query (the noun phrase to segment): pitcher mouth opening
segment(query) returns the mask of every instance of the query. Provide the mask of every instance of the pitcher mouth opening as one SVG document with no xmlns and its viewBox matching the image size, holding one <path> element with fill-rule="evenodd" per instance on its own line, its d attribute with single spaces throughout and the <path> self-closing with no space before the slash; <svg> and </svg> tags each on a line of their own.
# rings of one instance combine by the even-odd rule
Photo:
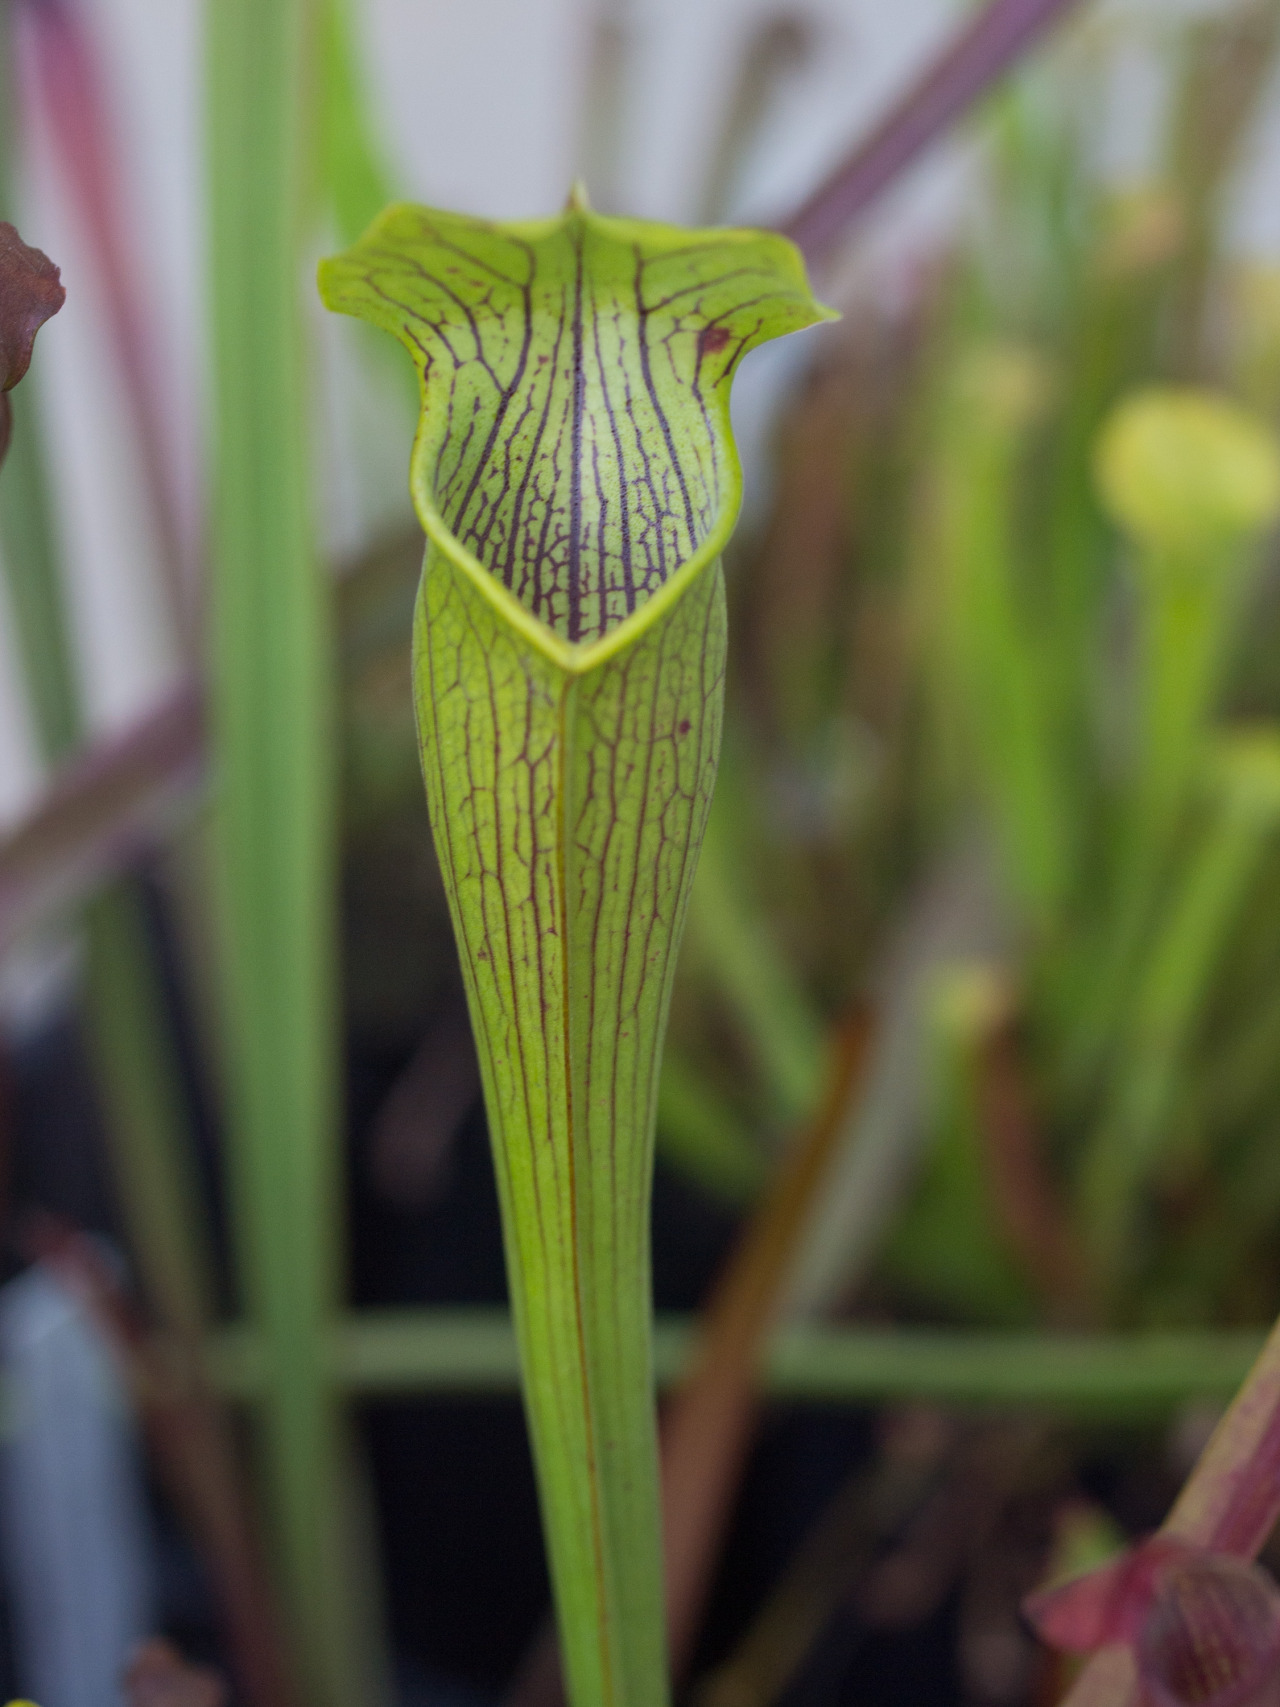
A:
<svg viewBox="0 0 1280 1707">
<path fill-rule="evenodd" d="M 736 452 L 730 444 L 725 455 L 725 481 L 721 508 L 706 536 L 686 560 L 673 567 L 656 587 L 596 637 L 570 639 L 546 622 L 514 593 L 499 575 L 459 538 L 442 515 L 427 483 L 424 465 L 432 460 L 431 446 L 421 456 L 415 451 L 412 481 L 415 509 L 427 537 L 427 551 L 437 551 L 465 575 L 510 625 L 567 674 L 583 674 L 626 649 L 664 615 L 702 571 L 718 559 L 732 533 L 741 504 L 741 476 Z"/>
<path fill-rule="evenodd" d="M 729 327 L 705 317 L 696 283 L 674 291 L 663 287 L 668 255 L 646 256 L 639 242 L 621 242 L 580 209 L 573 209 L 540 245 L 508 233 L 501 240 L 508 267 L 487 289 L 504 298 L 502 314 L 488 322 L 472 313 L 463 339 L 435 330 L 464 359 L 424 364 L 424 431 L 415 462 L 415 492 L 425 524 L 444 550 L 454 546 L 508 592 L 548 633 L 575 648 L 597 646 L 635 617 L 689 564 L 704 561 L 707 543 L 731 528 L 738 502 L 722 390 L 737 357 Z M 455 289 L 447 268 L 441 265 L 432 281 L 441 292 Z"/>
<path fill-rule="evenodd" d="M 409 345 L 420 371 L 423 404 L 411 475 L 416 509 L 433 546 L 461 568 L 536 645 L 569 669 L 582 670 L 630 641 L 724 546 L 738 514 L 741 479 L 728 416 L 728 387 L 740 358 L 757 342 L 830 316 L 812 300 L 797 251 L 777 235 L 739 231 L 692 232 L 596 215 L 577 197 L 556 219 L 503 226 L 407 206 L 389 210 L 355 249 L 323 266 L 322 285 L 331 304 L 383 324 Z"/>
</svg>

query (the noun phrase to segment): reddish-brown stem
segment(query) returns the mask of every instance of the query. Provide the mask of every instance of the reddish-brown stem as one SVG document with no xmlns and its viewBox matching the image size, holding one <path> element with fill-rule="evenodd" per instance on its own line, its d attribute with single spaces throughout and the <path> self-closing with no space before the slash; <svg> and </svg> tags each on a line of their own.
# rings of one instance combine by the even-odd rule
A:
<svg viewBox="0 0 1280 1707">
<path fill-rule="evenodd" d="M 704 1309 L 702 1348 L 695 1367 L 668 1404 L 661 1426 L 665 1565 L 669 1645 L 673 1675 L 680 1679 L 687 1665 L 754 1430 L 758 1406 L 758 1368 L 794 1255 L 860 1078 L 871 1028 L 866 1014 L 860 1014 L 838 1029 L 827 1093 L 811 1125 L 791 1145 L 775 1181 L 739 1239 Z"/>
<path fill-rule="evenodd" d="M 919 79 L 915 80 L 865 139 L 857 143 L 821 184 L 780 227 L 813 262 L 825 258 L 869 205 L 1000 78 L 1043 34 L 1075 5 L 1078 0 L 991 0 L 975 19 L 963 28 Z"/>
<path fill-rule="evenodd" d="M 203 719 L 201 697 L 194 684 L 185 683 L 124 735 L 99 741 L 60 770 L 33 812 L 0 840 L 0 949 L 58 907 L 73 905 L 156 847 L 195 795 L 203 779 Z"/>
<path fill-rule="evenodd" d="M 1048 1169 L 1045 1145 L 1021 1059 L 1016 1028 L 1010 1017 L 1003 1017 L 981 1041 L 978 1052 L 978 1099 L 985 1158 L 1000 1222 L 1018 1258 L 1043 1295 L 1056 1322 L 1078 1324 L 1084 1311 L 1086 1271 Z"/>
<path fill-rule="evenodd" d="M 138 439 L 176 634 L 189 655 L 195 646 L 193 596 L 169 455 L 149 309 L 127 233 L 118 151 L 100 72 L 84 28 L 66 0 L 27 0 L 25 11 L 30 25 L 30 66 L 34 91 L 44 106 L 63 169 L 93 253 L 129 407 Z"/>
</svg>

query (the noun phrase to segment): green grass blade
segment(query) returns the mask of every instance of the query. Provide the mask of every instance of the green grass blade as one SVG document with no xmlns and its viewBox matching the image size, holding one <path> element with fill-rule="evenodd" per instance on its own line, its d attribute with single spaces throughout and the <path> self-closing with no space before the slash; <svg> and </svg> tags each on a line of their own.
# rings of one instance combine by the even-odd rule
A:
<svg viewBox="0 0 1280 1707">
<path fill-rule="evenodd" d="M 1138 1195 L 1163 1157 L 1175 1111 L 1175 1099 L 1191 1036 L 1212 991 L 1212 978 L 1263 857 L 1280 824 L 1280 736 L 1269 728 L 1220 737 L 1214 752 L 1214 777 L 1221 797 L 1216 814 L 1178 876 L 1150 948 L 1121 1040 L 1111 1107 L 1086 1146 L 1081 1167 L 1081 1222 L 1103 1279 L 1115 1280 L 1132 1239 Z"/>
<path fill-rule="evenodd" d="M 764 1150 L 750 1137 L 747 1123 L 693 1067 L 668 1048 L 663 1064 L 658 1095 L 657 1124 L 658 1155 L 710 1193 L 734 1204 L 748 1204 L 765 1184 L 770 1170 Z"/>
<path fill-rule="evenodd" d="M 953 377 L 942 407 L 935 534 L 928 544 L 936 564 L 939 640 L 954 694 L 939 707 L 943 718 L 962 723 L 972 764 L 989 799 L 1014 893 L 1032 924 L 1045 933 L 1056 925 L 1073 876 L 1077 849 L 1052 711 L 1043 638 L 1026 601 L 1015 524 L 1015 494 L 1028 433 L 1043 402 L 1045 378 L 1031 352 L 1016 346 L 991 346 L 968 353 Z"/>
<path fill-rule="evenodd" d="M 325 187 L 341 241 L 353 243 L 394 197 L 393 179 L 374 136 L 356 39 L 355 24 L 349 0 L 322 0 L 322 76 L 321 151 Z"/>
<path fill-rule="evenodd" d="M 51 761 L 64 757 L 82 736 L 82 720 L 53 531 L 40 422 L 29 383 L 8 401 L 13 414 L 13 429 L 0 483 L 0 532 L 3 536 L 5 574 L 29 701 L 41 750 Z M 0 217 L 12 220 L 18 110 L 11 9 L 5 9 L 0 21 Z"/>
<path fill-rule="evenodd" d="M 145 1289 L 166 1325 L 193 1339 L 211 1323 L 214 1298 L 213 1264 L 189 1145 L 181 1083 L 137 887 L 121 884 L 101 893 L 86 908 L 86 989 L 89 1038 L 106 1103 L 113 1167 Z"/>
<path fill-rule="evenodd" d="M 10 603 L 24 667 L 24 680 L 42 750 L 51 760 L 65 756 L 79 741 L 82 731 L 55 545 L 52 535 L 38 416 L 28 393 L 9 400 L 14 414 L 13 437 L 0 481 L 0 522 Z"/>
<path fill-rule="evenodd" d="M 739 357 L 760 340 L 821 319 L 792 246 L 761 233 L 684 231 L 592 215 L 576 198 L 561 218 L 501 227 L 428 209 L 392 208 L 358 247 L 321 268 L 325 301 L 395 332 L 415 354 L 424 392 L 411 484 L 428 539 L 415 633 L 415 686 L 429 806 L 467 983 L 495 1152 L 513 1304 L 570 1694 L 577 1707 L 660 1707 L 667 1694 L 651 1344 L 648 1217 L 659 1065 L 675 960 L 716 771 L 722 710 L 726 628 L 719 554 L 736 518 L 741 483 L 728 422 L 728 388 Z"/>
<path fill-rule="evenodd" d="M 214 472 L 211 693 L 218 803 L 214 826 L 225 964 L 230 1148 L 246 1304 L 270 1351 L 264 1427 L 275 1530 L 308 1698 L 313 1707 L 376 1703 L 384 1687 L 375 1629 L 366 1615 L 375 1562 L 355 1546 L 350 1525 L 352 1488 L 340 1417 L 322 1356 L 326 1323 L 339 1302 L 342 1275 L 338 1166 L 339 1111 L 334 902 L 335 838 L 329 594 L 312 538 L 309 432 L 300 273 L 311 173 L 313 15 L 306 0 L 214 0 L 207 9 L 214 399 Z"/>
<path fill-rule="evenodd" d="M 763 1389 L 777 1398 L 810 1404 L 859 1405 L 920 1400 L 954 1406 L 1035 1408 L 1060 1414 L 1143 1421 L 1167 1416 L 1190 1399 L 1227 1400 L 1245 1377 L 1266 1336 L 1266 1328 L 1106 1334 L 857 1326 L 817 1323 L 780 1326 L 772 1338 L 760 1377 Z M 513 1323 L 504 1309 L 466 1306 L 361 1310 L 332 1323 L 329 1351 L 335 1377 L 349 1393 L 382 1400 L 418 1395 L 506 1394 L 518 1384 L 519 1363 Z M 262 1346 L 238 1324 L 211 1338 L 208 1372 L 212 1386 L 236 1400 L 254 1397 L 263 1386 Z M 653 1339 L 658 1384 L 668 1388 L 685 1378 L 699 1353 L 699 1324 L 693 1317 L 659 1315 Z"/>
<path fill-rule="evenodd" d="M 767 919 L 742 890 L 741 865 L 731 827 L 725 825 L 727 802 L 720 796 L 710 822 L 690 905 L 690 941 L 711 979 L 758 1072 L 769 1103 L 768 1115 L 784 1128 L 807 1117 L 820 1094 L 826 1050 L 821 1021 L 771 933 Z"/>
</svg>

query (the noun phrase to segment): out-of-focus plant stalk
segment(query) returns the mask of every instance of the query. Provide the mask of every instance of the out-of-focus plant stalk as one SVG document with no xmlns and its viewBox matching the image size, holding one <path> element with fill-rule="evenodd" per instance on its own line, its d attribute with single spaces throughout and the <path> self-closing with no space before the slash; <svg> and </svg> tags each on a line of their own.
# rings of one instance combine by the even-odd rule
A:
<svg viewBox="0 0 1280 1707">
<path fill-rule="evenodd" d="M 7 401 L 14 418 L 0 489 L 0 524 L 4 538 L 4 568 L 37 739 L 44 758 L 55 762 L 65 757 L 82 736 L 81 714 L 53 529 L 39 414 L 29 384 L 24 393 Z M 12 217 L 19 124 L 11 6 L 0 13 L 0 194 L 4 218 Z"/>
<path fill-rule="evenodd" d="M 1270 428 L 1241 409 L 1208 393 L 1155 390 L 1139 394 L 1116 410 L 1099 443 L 1097 469 L 1104 502 L 1133 542 L 1142 621 L 1132 837 L 1137 846 L 1130 858 L 1146 863 L 1163 847 L 1201 753 L 1204 726 L 1216 691 L 1232 620 L 1238 615 L 1248 548 L 1280 513 L 1280 452 Z"/>
<path fill-rule="evenodd" d="M 1097 499 L 1093 460 L 1099 428 L 1118 398 L 1150 370 L 1153 335 L 1161 294 L 1184 238 L 1184 223 L 1176 196 L 1164 185 L 1113 195 L 1083 195 L 1089 206 L 1075 212 L 1075 220 L 1093 226 L 1093 240 L 1082 257 L 1078 245 L 1063 244 L 1046 259 L 1062 283 L 1061 375 L 1070 376 L 1049 432 L 1043 518 L 1036 518 L 1036 578 L 1044 583 L 1039 605 L 1044 614 L 1046 663 L 1051 670 L 1055 715 L 1078 742 L 1072 756 L 1078 769 L 1089 763 L 1080 746 L 1095 711 L 1108 575 L 1107 523 Z M 1053 191 L 1036 179 L 1031 192 L 1053 205 Z M 1087 797 L 1087 781 L 1076 774 L 1070 781 Z M 1087 799 L 1080 799 L 1076 811 L 1088 810 Z"/>
<path fill-rule="evenodd" d="M 1076 1080 L 1095 1072 L 1117 1025 L 1144 941 L 1169 874 L 1171 856 L 1196 774 L 1204 760 L 1207 729 L 1259 536 L 1280 514 L 1280 450 L 1270 429 L 1256 417 L 1211 393 L 1169 388 L 1140 392 L 1119 406 L 1105 428 L 1098 447 L 1097 475 L 1103 503 L 1131 541 L 1139 608 L 1130 782 L 1119 814 L 1112 890 L 1087 1003 L 1067 1046 Z"/>
<path fill-rule="evenodd" d="M 711 1193 L 734 1203 L 749 1202 L 765 1184 L 768 1171 L 765 1154 L 752 1139 L 747 1121 L 692 1066 L 669 1048 L 665 1055 L 658 1093 L 657 1136 L 659 1154 Z"/>
<path fill-rule="evenodd" d="M 1077 0 L 991 0 L 967 23 L 871 133 L 851 151 L 781 228 L 812 261 L 826 256 L 861 212 L 1015 63 L 1047 30 L 1069 12 Z"/>
<path fill-rule="evenodd" d="M 952 703 L 938 708 L 945 737 L 959 721 L 968 745 L 967 761 L 977 765 L 1000 832 L 1005 865 L 1028 919 L 1043 932 L 1056 920 L 1073 873 L 1073 830 L 1065 810 L 1043 647 L 1020 582 L 1014 523 L 1021 448 L 1043 398 L 1047 383 L 1032 354 L 1016 347 L 989 347 L 972 353 L 951 380 L 942 407 L 935 512 L 923 549 L 937 615 L 941 691 Z"/>
<path fill-rule="evenodd" d="M 42 750 L 50 761 L 65 757 L 81 738 L 78 697 L 72 675 L 55 543 L 52 539 L 39 416 L 30 393 L 11 401 L 15 419 L 0 492 L 0 526 L 3 530 L 8 594 L 23 659 L 26 688 Z"/>
<path fill-rule="evenodd" d="M 1262 729 L 1220 738 L 1213 753 L 1210 780 L 1216 787 L 1213 817 L 1177 881 L 1155 938 L 1119 1043 L 1118 1081 L 1111 1110 L 1104 1116 L 1085 1148 L 1081 1178 L 1081 1212 L 1090 1245 L 1102 1276 L 1114 1281 L 1133 1228 L 1137 1194 L 1161 1155 L 1175 1111 L 1175 1095 L 1191 1029 L 1203 1006 L 1213 971 L 1263 857 L 1280 826 L 1280 737 L 1271 729 Z"/>
<path fill-rule="evenodd" d="M 813 1201 L 825 1182 L 831 1151 L 857 1095 L 870 1034 L 869 1016 L 859 1013 L 846 1022 L 834 1040 L 832 1082 L 808 1127 L 795 1135 L 764 1198 L 739 1239 L 704 1310 L 702 1337 L 696 1366 L 669 1402 L 662 1421 L 662 1470 L 668 1640 L 676 1679 L 683 1680 L 700 1624 L 753 1434 L 759 1405 L 759 1368 L 795 1254 L 806 1228 Z"/>
<path fill-rule="evenodd" d="M 145 1291 L 162 1323 L 193 1345 L 212 1320 L 214 1305 L 213 1262 L 196 1180 L 183 1089 L 141 893 L 128 881 L 100 892 L 87 904 L 85 987 L 94 1063 L 106 1102 L 113 1168 Z"/>
<path fill-rule="evenodd" d="M 66 0 L 37 0 L 34 4 L 9 6 L 22 15 L 30 45 L 29 61 L 80 222 L 90 245 L 128 409 L 137 437 L 145 486 L 159 549 L 159 565 L 173 632 L 188 658 L 194 649 L 199 591 L 185 545 L 159 382 L 154 321 L 149 312 L 145 280 L 127 230 L 119 156 L 97 58 L 77 7 Z"/>
<path fill-rule="evenodd" d="M 30 811 L 0 841 L 0 954 L 25 933 L 46 923 L 106 885 L 159 845 L 167 829 L 189 817 L 202 790 L 204 769 L 200 696 L 190 683 L 183 685 L 122 734 L 91 743 L 58 767 L 57 775 Z"/>
<path fill-rule="evenodd" d="M 823 1078 L 825 1046 L 819 1019 L 777 944 L 772 940 L 767 923 L 742 892 L 735 863 L 733 830 L 722 799 L 710 816 L 691 901 L 689 925 L 691 944 L 706 967 L 759 1073 L 775 1122 L 794 1123 L 812 1106 Z"/>
<path fill-rule="evenodd" d="M 1034 1408 L 1067 1416 L 1109 1420 L 1165 1418 L 1187 1400 L 1225 1400 L 1237 1388 L 1255 1358 L 1265 1334 L 1248 1330 L 1102 1334 L 811 1325 L 781 1326 L 770 1341 L 760 1373 L 762 1388 L 776 1399 L 863 1404 L 915 1400 L 954 1406 Z M 327 1353 L 334 1380 L 350 1396 L 382 1400 L 423 1394 L 510 1393 L 518 1384 L 519 1366 L 513 1325 L 507 1311 L 488 1307 L 436 1307 L 354 1311 L 331 1324 Z M 256 1400 L 269 1374 L 263 1346 L 252 1329 L 236 1323 L 213 1335 L 209 1348 L 210 1377 L 218 1391 L 238 1400 Z M 654 1366 L 659 1385 L 668 1386 L 690 1370 L 697 1345 L 697 1323 L 686 1318 L 660 1314 L 654 1331 Z"/>
<path fill-rule="evenodd" d="M 314 549 L 301 269 L 311 194 L 317 15 L 307 0 L 212 0 L 207 9 L 210 265 L 213 318 L 213 536 L 211 694 L 216 791 L 215 840 L 226 998 L 227 1108 L 239 1251 L 246 1306 L 267 1348 L 268 1374 L 263 1400 L 264 1442 L 276 1541 L 307 1699 L 316 1707 L 377 1703 L 386 1689 L 376 1611 L 376 1560 L 355 1526 L 358 1493 L 325 1357 L 325 1334 L 343 1285 L 338 1170 L 340 1048 L 336 1005 L 333 722 L 329 592 Z"/>
<path fill-rule="evenodd" d="M 1267 0 L 1248 0 L 1192 27 L 1184 47 L 1184 61 L 1168 127 L 1173 174 L 1182 191 L 1186 236 L 1169 307 L 1169 343 L 1180 379 L 1203 381 L 1212 365 L 1211 345 L 1219 326 L 1210 306 L 1224 189 L 1240 159 L 1242 146 L 1253 133 L 1260 101 L 1270 86 L 1280 32 L 1280 12 Z"/>
<path fill-rule="evenodd" d="M 320 136 L 324 190 L 342 241 L 354 242 L 394 196 L 391 172 L 370 129 L 370 103 L 361 73 L 356 13 L 351 0 L 318 0 L 321 32 L 321 80 L 323 112 Z"/>
</svg>

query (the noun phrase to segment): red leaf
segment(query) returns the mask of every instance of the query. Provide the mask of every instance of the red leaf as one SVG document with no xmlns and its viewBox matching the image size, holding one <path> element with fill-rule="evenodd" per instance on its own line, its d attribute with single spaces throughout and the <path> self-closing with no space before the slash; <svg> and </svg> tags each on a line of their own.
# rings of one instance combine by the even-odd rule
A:
<svg viewBox="0 0 1280 1707">
<path fill-rule="evenodd" d="M 1194 1550 L 1172 1538 L 1157 1534 L 1099 1569 L 1028 1596 L 1022 1609 L 1038 1635 L 1049 1645 L 1069 1652 L 1086 1653 L 1115 1644 L 1133 1642 L 1141 1632 L 1162 1575 L 1191 1556 Z"/>
<path fill-rule="evenodd" d="M 37 332 L 47 319 L 59 311 L 66 299 L 58 269 L 43 252 L 25 244 L 12 224 L 0 221 L 0 391 L 8 391 L 20 381 L 28 369 Z"/>
<path fill-rule="evenodd" d="M 12 430 L 12 412 L 5 394 L 22 379 L 28 369 L 36 334 L 43 323 L 60 309 L 66 297 L 58 269 L 41 251 L 25 244 L 11 223 L 0 221 L 0 463 L 7 452 Z"/>
</svg>

